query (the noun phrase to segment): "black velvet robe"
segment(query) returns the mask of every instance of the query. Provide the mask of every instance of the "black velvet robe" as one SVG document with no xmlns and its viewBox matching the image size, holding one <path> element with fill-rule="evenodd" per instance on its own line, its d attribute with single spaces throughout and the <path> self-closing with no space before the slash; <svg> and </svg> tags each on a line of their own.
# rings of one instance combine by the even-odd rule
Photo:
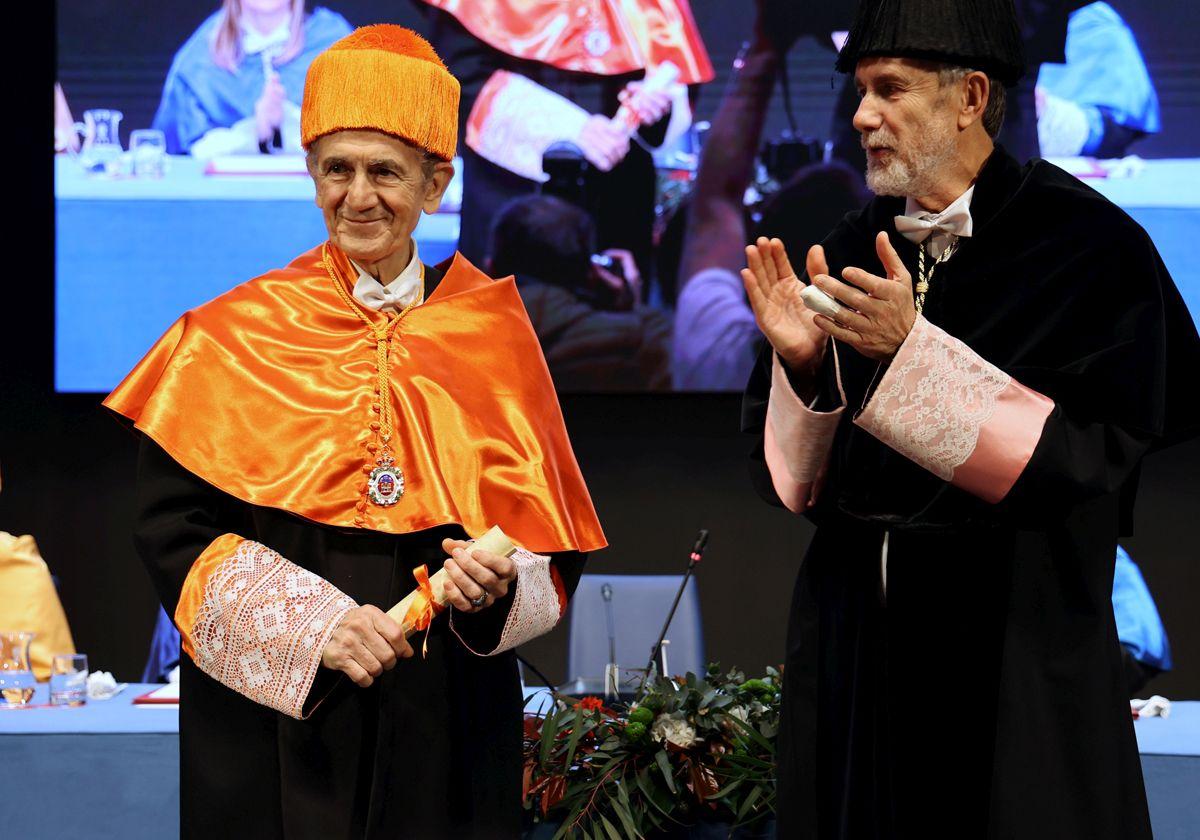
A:
<svg viewBox="0 0 1200 840">
<path fill-rule="evenodd" d="M 186 655 L 181 658 L 180 746 L 181 830 L 182 838 L 515 838 L 520 835 L 522 700 L 514 652 L 484 658 L 468 651 L 441 616 L 434 621 L 426 658 L 420 652 L 423 634 L 409 639 L 416 652 L 364 689 L 322 667 L 309 697 L 324 697 L 309 718 L 299 721 L 249 700 L 206 675 Z M 415 588 L 411 569 L 424 563 L 435 573 L 444 558 L 442 538 L 465 539 L 462 528 L 447 526 L 400 536 L 324 527 L 279 510 L 249 505 L 226 495 L 182 468 L 149 439 L 143 438 L 140 452 L 136 543 L 168 613 L 173 613 L 189 567 L 213 539 L 228 531 L 259 542 L 330 582 L 359 603 L 388 609 Z M 480 651 L 495 648 L 512 600 L 508 598 L 479 613 L 454 618 L 459 631 Z M 570 553 L 553 557 L 570 592 L 582 571 L 582 555 Z"/>
<path fill-rule="evenodd" d="M 1199 417 L 1192 378 L 1200 365 L 1200 342 L 1190 316 L 1146 233 L 1121 210 L 1064 172 L 1040 160 L 1021 167 L 999 148 L 978 177 L 972 204 L 975 232 L 936 273 L 924 307 L 926 318 L 1056 405 L 1025 470 L 1002 503 L 992 505 L 941 481 L 850 422 L 870 397 L 878 364 L 839 344 L 848 405 L 831 450 L 828 479 L 810 517 L 819 527 L 798 574 L 788 629 L 783 726 L 779 740 L 779 828 L 781 837 L 1139 838 L 1151 836 L 1140 766 L 1125 690 L 1110 598 L 1117 538 L 1128 530 L 1140 459 L 1149 449 L 1194 435 Z M 832 274 L 851 264 L 882 275 L 873 236 L 884 229 L 915 276 L 916 246 L 896 234 L 893 217 L 904 212 L 903 198 L 879 198 L 846 219 L 824 242 Z M 766 499 L 778 504 L 763 457 L 762 435 L 770 385 L 770 355 L 763 354 L 747 388 L 743 428 L 761 435 L 751 460 L 756 484 Z M 881 546 L 888 531 L 887 592 L 881 584 Z M 827 358 L 822 401 L 834 394 Z"/>
</svg>

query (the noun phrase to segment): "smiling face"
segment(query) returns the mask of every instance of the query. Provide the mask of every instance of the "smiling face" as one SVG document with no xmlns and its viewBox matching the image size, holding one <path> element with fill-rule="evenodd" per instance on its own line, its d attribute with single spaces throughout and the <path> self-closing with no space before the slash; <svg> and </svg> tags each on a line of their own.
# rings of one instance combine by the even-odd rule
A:
<svg viewBox="0 0 1200 840">
<path fill-rule="evenodd" d="M 861 100 L 853 121 L 868 157 L 867 184 L 878 195 L 917 196 L 930 193 L 945 169 L 957 156 L 959 106 L 955 96 L 958 86 L 941 84 L 938 70 L 923 62 L 898 58 L 873 57 L 860 60 L 856 69 L 855 80 Z"/>
<path fill-rule="evenodd" d="M 399 274 L 407 265 L 411 252 L 411 236 L 422 212 L 435 213 L 453 173 L 453 165 L 436 159 L 428 160 L 424 152 L 391 135 L 369 130 L 338 131 L 319 138 L 310 147 L 309 168 L 316 186 L 316 203 L 322 210 L 330 240 L 355 262 L 386 283 Z"/>
</svg>

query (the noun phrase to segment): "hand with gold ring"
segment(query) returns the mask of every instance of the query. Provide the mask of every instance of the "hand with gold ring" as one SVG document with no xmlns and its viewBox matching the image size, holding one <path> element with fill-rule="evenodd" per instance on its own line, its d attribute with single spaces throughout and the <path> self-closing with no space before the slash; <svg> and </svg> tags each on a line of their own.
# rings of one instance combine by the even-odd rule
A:
<svg viewBox="0 0 1200 840">
<path fill-rule="evenodd" d="M 516 565 L 511 558 L 479 549 L 472 549 L 469 541 L 445 539 L 442 545 L 448 556 L 443 565 L 449 578 L 444 585 L 444 593 L 448 602 L 457 610 L 467 613 L 479 612 L 506 596 L 510 585 L 517 577 Z"/>
</svg>

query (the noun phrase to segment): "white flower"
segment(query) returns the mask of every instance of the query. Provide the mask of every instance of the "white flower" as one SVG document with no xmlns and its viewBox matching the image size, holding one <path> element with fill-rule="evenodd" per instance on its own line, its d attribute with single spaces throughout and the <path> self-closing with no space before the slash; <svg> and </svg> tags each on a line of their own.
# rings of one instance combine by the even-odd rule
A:
<svg viewBox="0 0 1200 840">
<path fill-rule="evenodd" d="M 654 740 L 669 742 L 683 748 L 688 748 L 700 743 L 702 739 L 697 739 L 695 728 L 682 719 L 663 714 L 658 716 L 651 727 L 651 736 Z"/>
<path fill-rule="evenodd" d="M 728 715 L 737 719 L 743 723 L 748 723 L 749 719 L 749 713 L 745 707 L 741 706 L 734 706 L 728 709 Z"/>
</svg>

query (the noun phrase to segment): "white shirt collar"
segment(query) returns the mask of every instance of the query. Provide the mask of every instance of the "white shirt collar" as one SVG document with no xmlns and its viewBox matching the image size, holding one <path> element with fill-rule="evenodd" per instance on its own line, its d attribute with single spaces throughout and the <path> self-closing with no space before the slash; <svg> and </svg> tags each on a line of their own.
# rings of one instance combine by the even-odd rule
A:
<svg viewBox="0 0 1200 840">
<path fill-rule="evenodd" d="M 358 278 L 353 289 L 353 296 L 365 306 L 376 311 L 393 312 L 399 311 L 414 301 L 421 292 L 422 286 L 422 273 L 417 244 L 415 238 L 412 242 L 412 255 L 409 263 L 397 276 L 385 285 L 373 277 L 362 268 L 352 261 L 350 262 L 358 272 Z"/>
<path fill-rule="evenodd" d="M 242 50 L 245 55 L 254 55 L 262 52 L 272 47 L 280 47 L 287 43 L 291 35 L 290 21 L 286 20 L 271 32 L 263 34 L 242 22 L 241 29 L 241 42 Z"/>
</svg>

